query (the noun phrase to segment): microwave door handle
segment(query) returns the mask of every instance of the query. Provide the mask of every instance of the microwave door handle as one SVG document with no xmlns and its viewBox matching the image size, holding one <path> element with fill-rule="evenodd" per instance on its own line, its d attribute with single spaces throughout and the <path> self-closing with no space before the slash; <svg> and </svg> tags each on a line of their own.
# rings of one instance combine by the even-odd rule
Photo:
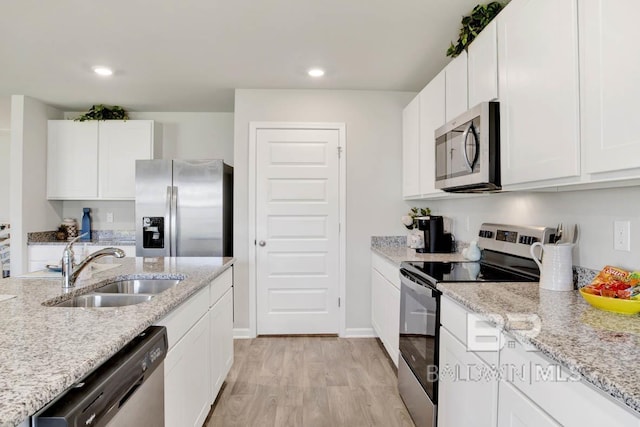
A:
<svg viewBox="0 0 640 427">
<path fill-rule="evenodd" d="M 462 138 L 463 147 L 462 148 L 463 153 L 463 157 L 468 168 L 469 172 L 473 172 L 473 168 L 476 162 L 478 155 L 478 142 L 477 137 L 473 123 L 470 123 L 463 133 Z M 470 134 L 471 134 L 475 148 L 474 156 L 472 160 L 470 160 L 467 150 L 467 141 Z"/>
</svg>

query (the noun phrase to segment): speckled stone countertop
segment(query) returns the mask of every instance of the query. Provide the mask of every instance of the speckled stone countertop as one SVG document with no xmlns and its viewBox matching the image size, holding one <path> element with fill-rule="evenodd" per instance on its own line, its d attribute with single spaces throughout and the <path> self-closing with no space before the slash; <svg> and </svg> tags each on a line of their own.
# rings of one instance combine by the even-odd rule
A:
<svg viewBox="0 0 640 427">
<path fill-rule="evenodd" d="M 136 243 L 135 240 L 124 240 L 115 238 L 113 239 L 93 239 L 89 241 L 80 241 L 76 242 L 74 248 L 79 247 L 85 244 L 92 246 L 135 246 Z M 29 246 L 33 245 L 58 246 L 64 246 L 68 244 L 68 241 L 64 240 L 51 240 L 47 241 L 32 241 L 28 242 Z"/>
<path fill-rule="evenodd" d="M 487 319 L 495 324 L 494 319 L 506 319 L 506 313 L 535 313 L 541 318 L 541 331 L 534 339 L 529 337 L 508 323 L 504 326 L 506 331 L 522 340 L 530 343 L 551 359 L 563 364 L 573 371 L 581 374 L 585 380 L 636 412 L 640 419 L 640 383 L 634 369 L 640 359 L 640 315 L 629 316 L 607 312 L 591 307 L 580 295 L 578 291 L 557 292 L 540 289 L 538 283 L 442 283 L 437 286 L 442 292 L 474 312 L 487 315 Z M 399 266 L 402 261 L 454 261 L 465 260 L 460 254 L 416 254 L 415 250 L 404 247 L 372 246 L 371 250 L 385 257 Z"/>
<path fill-rule="evenodd" d="M 635 411 L 640 419 L 640 382 L 635 371 L 640 355 L 640 318 L 636 315 L 626 315 L 611 313 L 594 308 L 587 304 L 577 291 L 559 292 L 540 289 L 537 283 L 443 283 L 436 285 L 440 290 L 472 311 L 487 315 L 490 321 L 496 315 L 506 320 L 505 313 L 536 313 L 541 319 L 541 332 L 531 339 L 514 325 L 506 324 L 504 329 L 517 338 L 530 343 L 548 357 L 567 366 L 571 371 L 580 373 L 585 380 Z"/>
<path fill-rule="evenodd" d="M 28 279 L 12 278 L 0 280 L 0 294 L 17 296 L 0 302 L 0 426 L 16 426 L 115 353 L 138 334 L 171 311 L 233 264 L 233 258 L 161 258 L 125 258 L 117 260 L 119 267 L 95 274 L 90 278 L 78 281 L 73 291 L 65 294 L 62 289 L 60 279 Z M 107 282 L 125 277 L 136 278 L 184 278 L 179 285 L 156 296 L 151 301 L 136 305 L 114 308 L 66 308 L 44 306 L 43 302 L 63 299 L 92 290 Z"/>
<path fill-rule="evenodd" d="M 459 253 L 416 253 L 415 249 L 411 249 L 407 247 L 383 247 L 371 246 L 372 251 L 384 257 L 395 264 L 399 267 L 402 261 L 465 261 L 465 258 Z"/>
</svg>

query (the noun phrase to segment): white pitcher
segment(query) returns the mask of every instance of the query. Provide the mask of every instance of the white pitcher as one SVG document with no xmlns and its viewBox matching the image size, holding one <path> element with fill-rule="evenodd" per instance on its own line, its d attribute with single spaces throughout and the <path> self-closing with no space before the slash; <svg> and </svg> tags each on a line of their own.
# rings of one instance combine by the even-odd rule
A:
<svg viewBox="0 0 640 427">
<path fill-rule="evenodd" d="M 530 246 L 530 252 L 533 259 L 540 268 L 540 288 L 549 290 L 560 291 L 569 291 L 573 290 L 573 278 L 572 257 L 573 243 L 551 244 L 543 244 L 536 242 Z M 540 246 L 541 250 L 542 264 L 534 253 L 535 246 Z"/>
</svg>

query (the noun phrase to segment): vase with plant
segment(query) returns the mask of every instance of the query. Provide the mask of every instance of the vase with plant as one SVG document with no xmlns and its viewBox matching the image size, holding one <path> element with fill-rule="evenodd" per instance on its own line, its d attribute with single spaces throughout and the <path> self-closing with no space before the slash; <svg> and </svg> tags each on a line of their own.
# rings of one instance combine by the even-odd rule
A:
<svg viewBox="0 0 640 427">
<path fill-rule="evenodd" d="M 462 26 L 460 30 L 459 37 L 455 44 L 452 42 L 446 53 L 447 56 L 456 57 L 461 54 L 476 37 L 504 7 L 509 2 L 502 2 L 494 1 L 487 4 L 479 4 L 474 7 L 470 15 L 463 17 L 461 22 Z"/>
<path fill-rule="evenodd" d="M 407 215 L 401 216 L 401 220 L 403 224 L 407 229 L 412 230 L 417 227 L 416 217 L 427 216 L 431 214 L 430 208 L 420 208 L 414 207 L 410 209 Z"/>
</svg>

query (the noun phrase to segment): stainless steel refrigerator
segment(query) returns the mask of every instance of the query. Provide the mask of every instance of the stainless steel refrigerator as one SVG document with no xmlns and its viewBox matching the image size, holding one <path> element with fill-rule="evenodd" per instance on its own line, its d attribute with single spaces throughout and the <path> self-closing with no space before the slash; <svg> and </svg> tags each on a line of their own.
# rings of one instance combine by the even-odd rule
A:
<svg viewBox="0 0 640 427">
<path fill-rule="evenodd" d="M 145 257 L 162 256 L 232 256 L 233 168 L 219 160 L 136 160 L 136 189 L 135 210 L 136 232 L 136 255 Z"/>
</svg>

